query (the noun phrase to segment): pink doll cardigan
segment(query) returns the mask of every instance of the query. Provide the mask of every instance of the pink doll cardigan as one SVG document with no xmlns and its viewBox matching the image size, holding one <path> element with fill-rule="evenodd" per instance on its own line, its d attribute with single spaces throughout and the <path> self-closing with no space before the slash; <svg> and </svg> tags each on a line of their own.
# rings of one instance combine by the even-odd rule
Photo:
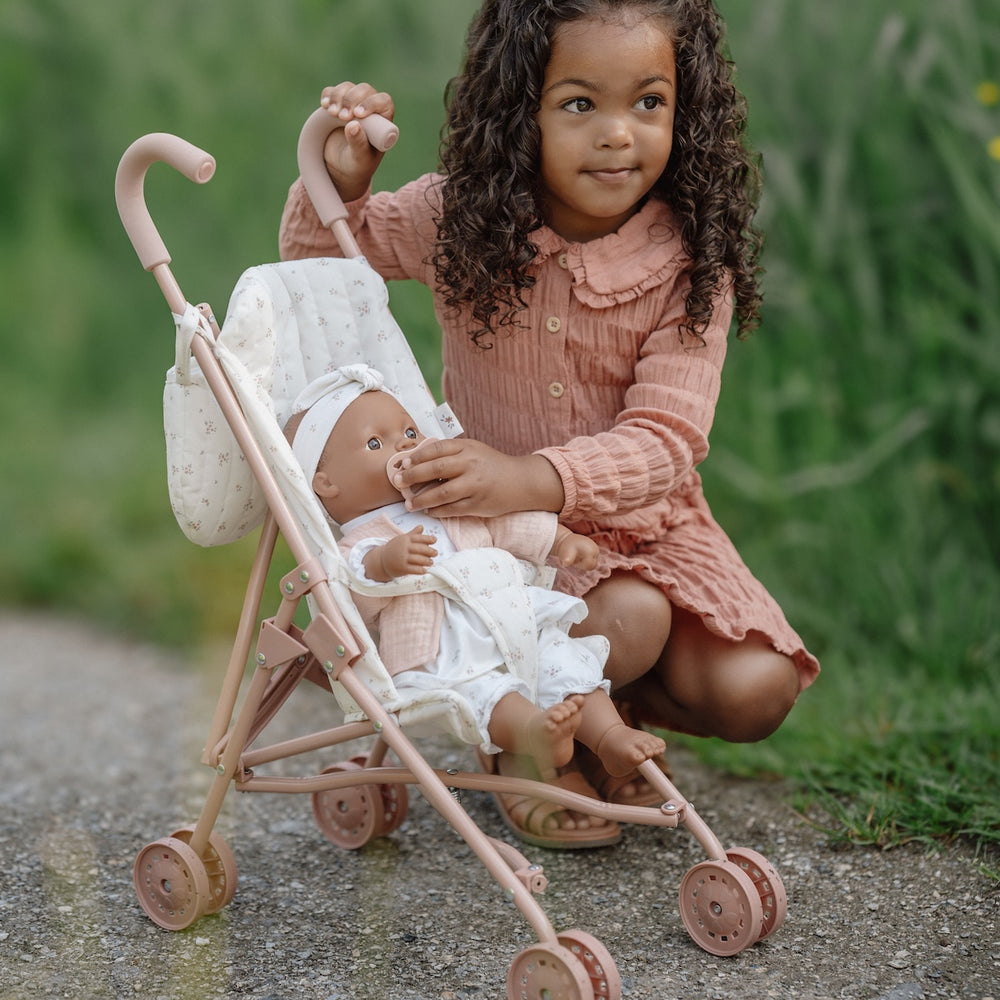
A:
<svg viewBox="0 0 1000 1000">
<path fill-rule="evenodd" d="M 444 597 L 433 591 L 387 597 L 354 594 L 354 601 L 367 626 L 378 630 L 379 638 L 379 654 L 390 675 L 394 676 L 405 670 L 422 667 L 434 659 L 438 651 Z M 543 566 L 554 542 L 557 520 L 553 514 L 541 512 L 520 512 L 493 518 L 463 517 L 443 518 L 440 523 L 457 551 L 493 547 L 502 549 L 537 566 Z M 366 521 L 342 537 L 340 548 L 346 556 L 361 539 L 375 537 L 389 539 L 403 533 L 387 517 L 379 515 Z"/>
</svg>

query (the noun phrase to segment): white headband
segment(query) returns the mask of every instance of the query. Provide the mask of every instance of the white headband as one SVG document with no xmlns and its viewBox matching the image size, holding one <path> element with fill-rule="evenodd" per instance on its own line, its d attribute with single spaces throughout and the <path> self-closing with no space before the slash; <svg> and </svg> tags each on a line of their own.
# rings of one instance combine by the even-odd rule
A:
<svg viewBox="0 0 1000 1000">
<path fill-rule="evenodd" d="M 304 472 L 307 486 L 310 490 L 326 443 L 334 427 L 348 406 L 366 391 L 384 389 L 384 379 L 381 373 L 367 365 L 359 364 L 339 368 L 313 381 L 299 394 L 293 405 L 293 413 L 308 411 L 296 430 L 292 444 L 292 450 Z"/>
</svg>

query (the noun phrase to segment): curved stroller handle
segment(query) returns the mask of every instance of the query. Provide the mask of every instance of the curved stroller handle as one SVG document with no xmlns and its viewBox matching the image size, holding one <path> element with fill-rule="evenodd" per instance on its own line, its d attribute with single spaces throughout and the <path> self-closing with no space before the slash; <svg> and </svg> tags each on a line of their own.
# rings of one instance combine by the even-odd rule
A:
<svg viewBox="0 0 1000 1000">
<path fill-rule="evenodd" d="M 205 183 L 214 175 L 216 164 L 215 159 L 209 154 L 183 139 L 169 133 L 152 133 L 139 138 L 129 146 L 120 160 L 115 179 L 115 195 L 120 218 L 144 268 L 150 272 L 159 265 L 168 264 L 171 258 L 151 218 L 144 199 L 144 180 L 147 169 L 155 162 L 165 162 L 196 183 Z"/>
<path fill-rule="evenodd" d="M 330 227 L 336 222 L 347 219 L 347 213 L 342 200 L 326 169 L 324 158 L 324 149 L 327 138 L 335 129 L 344 127 L 346 123 L 334 117 L 324 108 L 319 108 L 311 114 L 304 124 L 300 134 L 297 151 L 299 172 L 315 209 L 323 225 Z M 358 120 L 373 147 L 384 152 L 394 145 L 398 137 L 398 128 L 390 121 L 376 113 Z M 342 247 L 345 253 L 349 253 L 348 247 Z"/>
</svg>

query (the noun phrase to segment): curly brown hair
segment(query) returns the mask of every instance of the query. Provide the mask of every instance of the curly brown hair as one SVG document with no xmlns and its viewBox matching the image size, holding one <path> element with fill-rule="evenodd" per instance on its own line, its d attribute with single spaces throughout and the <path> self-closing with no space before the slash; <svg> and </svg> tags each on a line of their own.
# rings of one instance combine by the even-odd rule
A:
<svg viewBox="0 0 1000 1000">
<path fill-rule="evenodd" d="M 540 133 L 536 118 L 552 40 L 557 27 L 577 19 L 612 15 L 626 8 L 637 8 L 664 21 L 674 41 L 678 88 L 672 151 L 667 166 L 651 192 L 673 208 L 691 264 L 686 329 L 699 338 L 711 317 L 719 292 L 733 282 L 739 337 L 744 337 L 759 320 L 760 235 L 751 226 L 759 193 L 758 162 L 745 143 L 746 105 L 732 81 L 732 64 L 724 53 L 722 21 L 711 0 L 485 0 L 468 31 L 465 60 L 461 73 L 448 84 L 447 117 L 441 141 L 442 200 L 434 265 L 447 307 L 471 310 L 473 342 L 488 348 L 492 333 L 517 326 L 517 315 L 534 280 L 530 270 L 536 251 L 529 235 L 541 224 L 539 183 Z"/>
</svg>

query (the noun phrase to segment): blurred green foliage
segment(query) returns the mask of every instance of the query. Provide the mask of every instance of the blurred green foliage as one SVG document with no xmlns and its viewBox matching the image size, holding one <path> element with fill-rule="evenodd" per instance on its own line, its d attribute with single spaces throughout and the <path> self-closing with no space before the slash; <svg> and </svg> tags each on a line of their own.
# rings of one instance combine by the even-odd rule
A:
<svg viewBox="0 0 1000 1000">
<path fill-rule="evenodd" d="M 763 328 L 747 343 L 733 342 L 704 478 L 717 516 L 824 664 L 824 673 L 777 736 L 754 748 L 709 748 L 726 767 L 803 773 L 838 803 L 876 781 L 867 823 L 900 839 L 965 830 L 969 821 L 933 808 L 927 831 L 897 830 L 898 803 L 919 796 L 908 776 L 920 771 L 976 790 L 975 802 L 997 803 L 1000 787 L 994 722 L 1000 652 L 1000 530 L 996 515 L 1000 462 L 1000 28 L 991 0 L 853 5 L 849 19 L 835 6 L 784 0 L 719 0 L 764 167 L 765 307 Z M 197 550 L 175 528 L 166 497 L 159 395 L 173 349 L 172 323 L 153 280 L 142 273 L 116 217 L 112 184 L 118 158 L 131 141 L 147 131 L 174 131 L 217 156 L 218 173 L 204 189 L 159 166 L 147 177 L 147 198 L 189 300 L 210 300 L 220 314 L 241 270 L 276 256 L 277 222 L 294 166 L 296 133 L 326 83 L 365 78 L 394 94 L 402 137 L 379 171 L 378 186 L 391 187 L 435 166 L 444 84 L 458 68 L 462 39 L 476 0 L 307 0 L 150 4 L 128 1 L 6 0 L 0 6 L 0 411 L 2 434 L 0 602 L 73 611 L 133 634 L 185 646 L 232 634 L 253 541 L 221 550 Z M 425 289 L 393 287 L 393 307 L 433 385 L 439 373 L 436 332 Z M 976 806 L 975 836 L 1000 837 L 997 810 Z M 897 758 L 905 745 L 909 766 L 874 775 L 855 762 Z M 976 753 L 944 753 L 949 733 Z"/>
</svg>

